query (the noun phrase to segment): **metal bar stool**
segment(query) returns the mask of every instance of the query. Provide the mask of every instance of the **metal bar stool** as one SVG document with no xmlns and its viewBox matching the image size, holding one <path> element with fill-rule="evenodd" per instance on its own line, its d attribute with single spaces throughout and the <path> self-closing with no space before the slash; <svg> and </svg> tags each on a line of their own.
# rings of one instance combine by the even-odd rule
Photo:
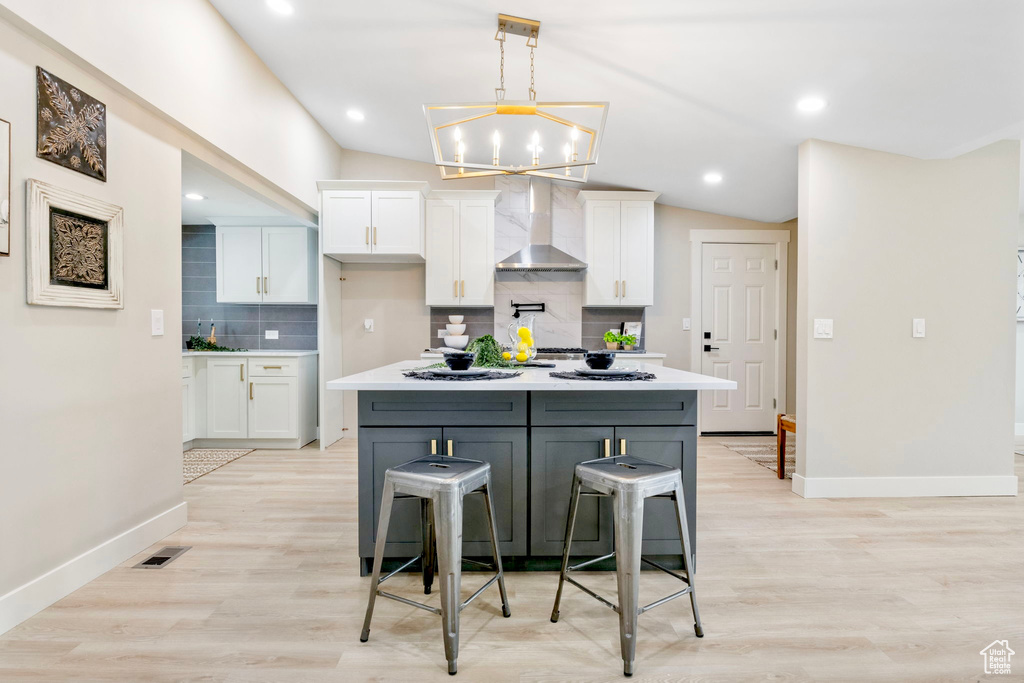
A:
<svg viewBox="0 0 1024 683">
<path fill-rule="evenodd" d="M 503 615 L 509 617 L 510 613 L 498 546 L 496 525 L 490 491 L 490 465 L 484 462 L 448 456 L 430 455 L 387 470 L 385 474 L 369 599 L 361 637 L 362 643 L 368 640 L 375 599 L 379 595 L 440 615 L 442 620 L 444 647 L 450 675 L 457 673 L 460 612 L 496 581 L 500 591 Z M 380 577 L 392 506 L 395 498 L 423 498 L 424 544 L 422 555 L 411 559 L 384 577 Z M 493 555 L 493 565 L 462 558 L 463 497 L 473 493 L 480 493 L 484 496 Z M 421 559 L 423 568 L 424 592 L 429 595 L 435 569 L 435 552 L 442 604 L 438 609 L 379 589 L 380 584 Z M 470 562 L 495 571 L 495 575 L 463 602 L 460 595 L 462 562 Z"/>
<path fill-rule="evenodd" d="M 691 567 L 691 554 L 681 474 L 679 469 L 627 455 L 620 455 L 582 462 L 575 467 L 559 582 L 551 617 L 551 622 L 557 622 L 564 581 L 569 582 L 619 613 L 621 654 L 625 676 L 632 676 L 635 656 L 638 616 L 646 611 L 689 593 L 695 624 L 696 637 L 704 637 L 694 592 L 694 574 Z M 569 566 L 570 548 L 580 495 L 612 496 L 614 511 L 614 551 L 602 557 L 589 560 L 573 566 Z M 675 501 L 676 517 L 682 544 L 684 576 L 641 556 L 644 500 L 651 497 L 665 497 Z M 615 605 L 574 579 L 568 574 L 612 557 L 617 557 L 616 568 L 619 605 Z M 642 561 L 688 584 L 685 589 L 641 607 L 639 603 L 639 578 Z M 583 486 L 593 491 L 581 492 Z"/>
</svg>

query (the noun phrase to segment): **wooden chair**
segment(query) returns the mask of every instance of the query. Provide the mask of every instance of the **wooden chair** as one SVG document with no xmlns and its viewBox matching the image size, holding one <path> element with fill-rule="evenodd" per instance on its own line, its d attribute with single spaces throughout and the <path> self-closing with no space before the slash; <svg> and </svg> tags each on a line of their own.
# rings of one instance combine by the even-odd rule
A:
<svg viewBox="0 0 1024 683">
<path fill-rule="evenodd" d="M 796 433 L 796 417 L 791 415 L 782 414 L 778 414 L 777 421 L 777 456 L 778 460 L 777 469 L 777 474 L 779 479 L 785 479 L 785 466 L 786 432 Z"/>
</svg>

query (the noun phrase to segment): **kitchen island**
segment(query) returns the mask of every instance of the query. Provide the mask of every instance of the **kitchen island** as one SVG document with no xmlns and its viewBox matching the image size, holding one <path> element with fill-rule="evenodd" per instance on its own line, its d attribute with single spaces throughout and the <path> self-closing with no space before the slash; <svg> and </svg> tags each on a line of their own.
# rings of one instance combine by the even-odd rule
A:
<svg viewBox="0 0 1024 683">
<path fill-rule="evenodd" d="M 557 361 L 555 369 L 526 368 L 515 378 L 485 381 L 428 381 L 404 377 L 403 372 L 424 366 L 422 361 L 405 361 L 328 382 L 328 390 L 358 390 L 359 548 L 362 573 L 369 571 L 385 470 L 433 451 L 490 462 L 501 553 L 509 570 L 557 568 L 562 548 L 572 474 L 577 462 L 624 452 L 681 469 L 691 537 L 696 554 L 696 443 L 698 390 L 732 391 L 736 382 L 639 362 L 621 361 L 616 364 L 656 374 L 655 380 L 630 382 L 554 379 L 549 372 L 570 371 L 580 366 L 579 361 Z M 611 552 L 613 542 L 610 500 L 588 497 L 580 502 L 573 546 L 573 555 L 598 556 Z M 678 528 L 668 500 L 649 500 L 645 512 L 643 550 L 646 555 L 680 556 Z M 416 500 L 397 500 L 394 506 L 385 558 L 408 558 L 420 553 L 420 510 Z M 467 497 L 462 553 L 468 557 L 487 557 L 490 552 L 483 507 L 478 496 Z"/>
</svg>

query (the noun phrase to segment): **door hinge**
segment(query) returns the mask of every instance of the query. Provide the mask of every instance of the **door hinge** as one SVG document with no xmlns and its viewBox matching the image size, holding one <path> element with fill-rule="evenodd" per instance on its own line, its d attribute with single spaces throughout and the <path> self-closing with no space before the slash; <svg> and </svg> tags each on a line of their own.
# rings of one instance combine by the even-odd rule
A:
<svg viewBox="0 0 1024 683">
<path fill-rule="evenodd" d="M 777 340 L 778 336 L 777 332 L 778 332 L 776 328 L 773 332 L 774 332 L 774 339 Z"/>
<path fill-rule="evenodd" d="M 773 409 L 776 409 L 777 407 L 777 400 L 773 398 Z"/>
<path fill-rule="evenodd" d="M 778 259 L 776 259 L 774 263 L 775 263 L 774 268 L 776 270 L 778 270 Z"/>
</svg>

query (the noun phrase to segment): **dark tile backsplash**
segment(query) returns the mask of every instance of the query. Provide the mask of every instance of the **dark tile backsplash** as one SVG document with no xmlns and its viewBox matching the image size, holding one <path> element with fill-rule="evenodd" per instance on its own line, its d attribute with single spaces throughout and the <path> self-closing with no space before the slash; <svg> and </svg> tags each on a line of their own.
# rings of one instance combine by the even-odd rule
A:
<svg viewBox="0 0 1024 683">
<path fill-rule="evenodd" d="M 211 317 L 216 325 L 217 343 L 223 346 L 253 350 L 317 350 L 317 305 L 263 304 L 218 304 L 216 298 L 215 226 L 206 225 L 182 226 L 182 342 L 196 334 L 197 317 L 202 319 L 202 336 L 209 336 Z M 264 339 L 266 329 L 278 330 L 279 340 Z"/>
<path fill-rule="evenodd" d="M 611 329 L 620 331 L 622 322 L 644 321 L 645 307 L 588 308 L 584 307 L 582 311 L 582 347 L 593 350 L 606 348 L 603 338 L 604 333 Z M 639 348 L 646 349 L 646 325 L 644 325 L 638 342 Z"/>
<path fill-rule="evenodd" d="M 428 348 L 444 347 L 444 340 L 437 336 L 438 330 L 443 330 L 448 322 L 448 315 L 464 315 L 463 323 L 467 325 L 465 334 L 469 335 L 470 340 L 486 334 L 493 334 L 494 328 L 494 309 L 490 307 L 484 308 L 436 307 L 430 307 L 430 324 Z"/>
</svg>

